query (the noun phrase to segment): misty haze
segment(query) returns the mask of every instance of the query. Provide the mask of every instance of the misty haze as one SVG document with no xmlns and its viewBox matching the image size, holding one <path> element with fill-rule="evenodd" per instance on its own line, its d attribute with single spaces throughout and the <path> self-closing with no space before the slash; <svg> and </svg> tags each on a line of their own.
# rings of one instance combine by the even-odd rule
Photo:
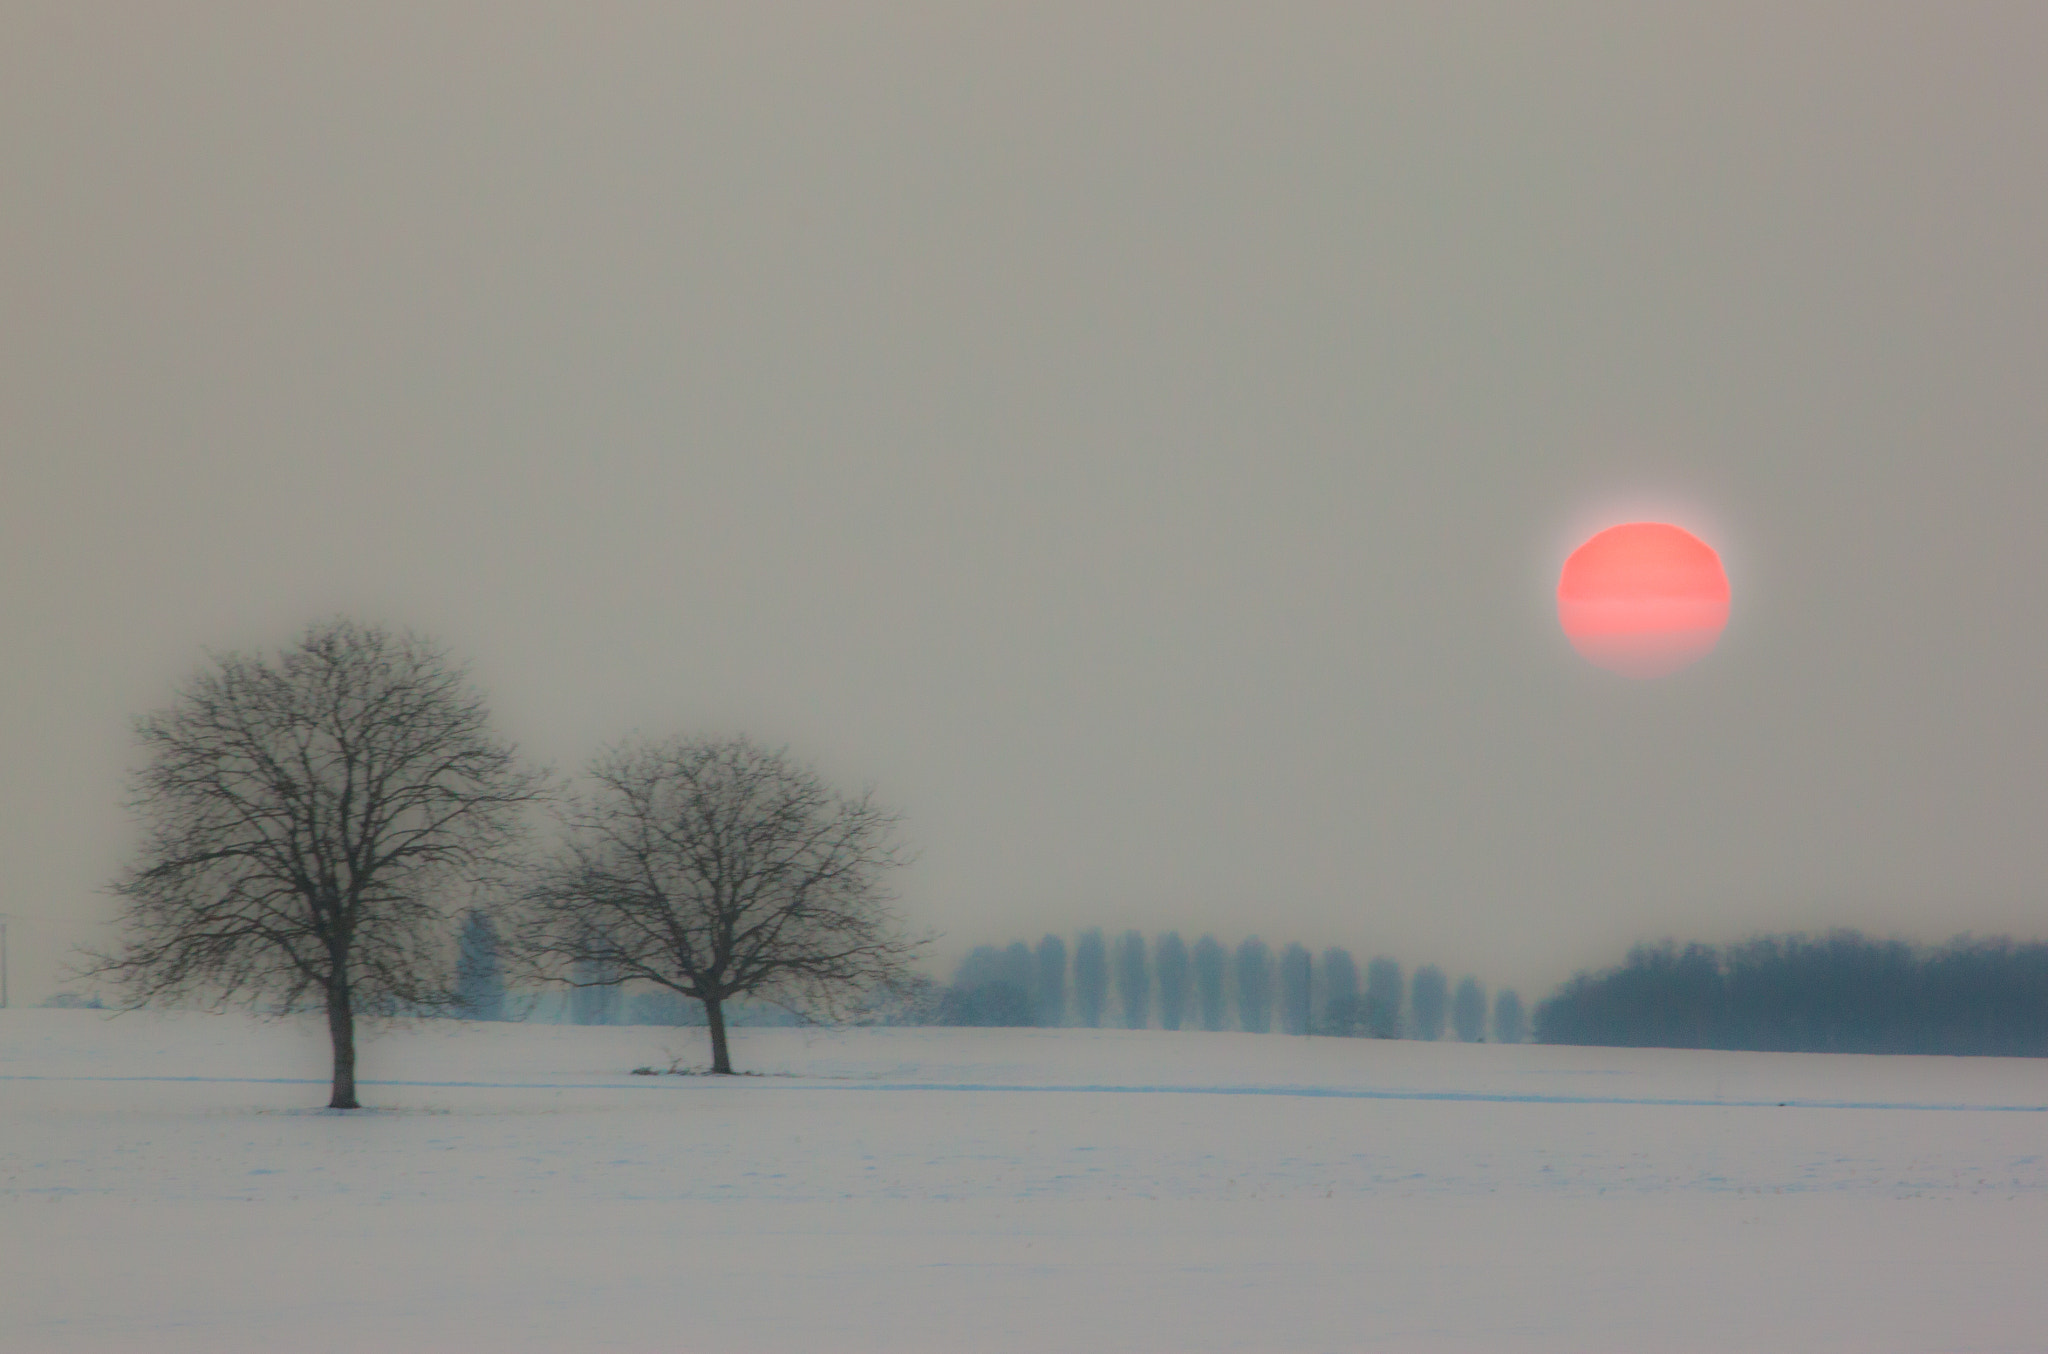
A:
<svg viewBox="0 0 2048 1354">
<path fill-rule="evenodd" d="M 0 896 L 0 1349 L 2038 1350 L 2037 1242 L 2048 1222 L 2048 780 L 2041 312 L 2048 307 L 2048 17 L 2032 7 L 1229 7 L 357 6 L 346 11 L 108 10 L 27 0 L 0 12 L 1 539 L 8 632 Z"/>
</svg>

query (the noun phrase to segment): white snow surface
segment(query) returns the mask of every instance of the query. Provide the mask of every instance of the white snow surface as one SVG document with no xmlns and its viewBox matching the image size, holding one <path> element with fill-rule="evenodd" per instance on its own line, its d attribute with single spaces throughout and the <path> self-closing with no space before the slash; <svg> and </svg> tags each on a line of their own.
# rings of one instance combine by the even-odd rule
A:
<svg viewBox="0 0 2048 1354">
<path fill-rule="evenodd" d="M 704 1062 L 704 1031 L 435 1022 L 364 1030 L 361 1113 L 327 1112 L 324 1025 L 223 1015 L 0 1010 L 0 1350 L 11 1351 L 954 1351 L 2048 1351 L 2048 1063 L 2032 1060 L 1780 1055 L 1310 1039 L 1232 1033 L 1084 1030 L 736 1029 L 737 1078 L 630 1075 L 635 1065 Z"/>
</svg>

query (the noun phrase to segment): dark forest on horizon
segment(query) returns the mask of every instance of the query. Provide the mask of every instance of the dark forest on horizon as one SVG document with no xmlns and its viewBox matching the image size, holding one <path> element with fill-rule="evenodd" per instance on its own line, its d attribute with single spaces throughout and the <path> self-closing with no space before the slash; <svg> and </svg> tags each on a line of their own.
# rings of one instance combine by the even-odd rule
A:
<svg viewBox="0 0 2048 1354">
<path fill-rule="evenodd" d="M 1543 1043 L 1761 1051 L 2048 1057 L 2048 943 L 1962 936 L 1937 947 L 1874 939 L 1845 928 L 1820 936 L 1765 934 L 1723 948 L 1670 941 L 1634 947 L 1623 964 L 1598 973 L 1581 973 L 1534 1008 L 1534 1038 Z"/>
</svg>

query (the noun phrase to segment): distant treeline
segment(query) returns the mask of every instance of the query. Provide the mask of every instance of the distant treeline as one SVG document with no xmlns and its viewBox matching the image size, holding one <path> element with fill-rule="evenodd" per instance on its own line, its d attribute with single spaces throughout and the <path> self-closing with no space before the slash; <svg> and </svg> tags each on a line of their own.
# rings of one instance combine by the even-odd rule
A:
<svg viewBox="0 0 2048 1354">
<path fill-rule="evenodd" d="M 1298 943 L 1277 952 L 1253 936 L 1228 949 L 1210 934 L 1189 945 L 1174 931 L 1150 940 L 1133 929 L 1109 941 L 1100 928 L 1080 932 L 1071 949 L 1063 937 L 1048 934 L 1035 947 L 1021 940 L 1005 946 L 979 945 L 967 955 L 949 986 L 930 989 L 923 1009 L 900 1017 L 901 1023 L 989 1026 L 1101 1027 L 1105 1021 L 1128 1028 L 1199 1029 L 1373 1037 L 1439 1039 L 1448 1026 L 1461 1041 L 1520 1042 L 1525 1036 L 1524 1009 L 1515 991 L 1503 989 L 1490 1001 L 1476 977 L 1464 977 L 1453 992 L 1442 970 L 1425 964 L 1405 983 L 1400 964 L 1385 956 L 1371 960 L 1363 974 L 1348 950 L 1334 946 L 1317 955 Z"/>
<path fill-rule="evenodd" d="M 1939 948 L 1870 939 L 1850 929 L 1821 936 L 1763 935 L 1726 948 L 1668 942 L 1634 948 L 1622 966 L 1596 974 L 1580 974 L 1535 1008 L 1534 1023 L 1539 1043 L 1844 1053 L 2048 1056 L 2048 944 L 1961 938 Z"/>
<path fill-rule="evenodd" d="M 612 977 L 599 964 L 578 963 L 571 970 L 580 985 L 514 993 L 507 986 L 502 942 L 495 923 L 482 910 L 467 912 L 459 927 L 457 973 L 458 1011 L 465 1019 L 489 1021 L 509 1020 L 551 1024 L 705 1026 L 708 1020 L 702 1004 L 668 989 L 643 987 L 633 990 L 606 981 Z M 724 1005 L 725 1022 L 731 1026 L 790 1025 L 799 1023 L 795 1016 L 771 1003 L 740 998 Z"/>
</svg>

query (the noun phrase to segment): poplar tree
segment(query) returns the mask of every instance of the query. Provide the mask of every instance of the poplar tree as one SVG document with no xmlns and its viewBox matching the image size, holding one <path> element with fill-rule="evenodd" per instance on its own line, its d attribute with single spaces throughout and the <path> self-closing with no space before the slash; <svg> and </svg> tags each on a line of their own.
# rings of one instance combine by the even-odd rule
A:
<svg viewBox="0 0 2048 1354">
<path fill-rule="evenodd" d="M 1160 1026 L 1168 1030 L 1179 1030 L 1185 1018 L 1190 963 L 1188 949 L 1177 932 L 1169 932 L 1158 938 L 1154 946 L 1154 965 L 1158 982 Z"/>
<path fill-rule="evenodd" d="M 1226 955 L 1223 947 L 1213 935 L 1204 934 L 1192 949 L 1191 960 L 1202 1028 L 1207 1031 L 1222 1031 L 1226 1022 Z"/>
</svg>

